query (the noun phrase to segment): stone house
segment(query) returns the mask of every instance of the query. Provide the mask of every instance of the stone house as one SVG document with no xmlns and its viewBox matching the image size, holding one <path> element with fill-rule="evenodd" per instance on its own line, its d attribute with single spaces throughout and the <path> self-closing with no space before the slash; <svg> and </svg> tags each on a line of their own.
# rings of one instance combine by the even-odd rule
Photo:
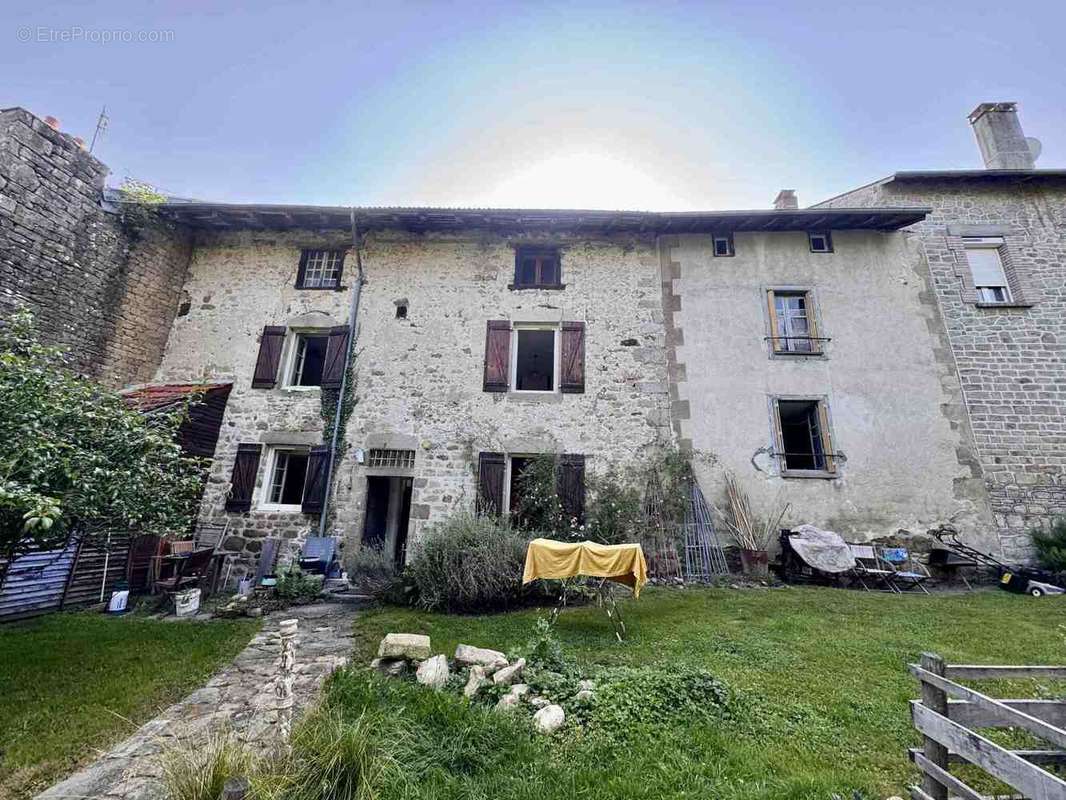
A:
<svg viewBox="0 0 1066 800">
<path fill-rule="evenodd" d="M 982 103 L 968 116 L 984 161 L 984 169 L 902 171 L 821 203 L 816 208 L 899 206 L 924 206 L 932 209 L 926 219 L 907 228 L 908 235 L 925 249 L 934 291 L 972 428 L 977 458 L 972 471 L 986 482 L 1003 551 L 1010 558 L 1024 559 L 1032 555 L 1028 530 L 1066 512 L 1066 169 L 1035 169 L 1036 144 L 1023 135 L 1015 103 Z"/>
</svg>

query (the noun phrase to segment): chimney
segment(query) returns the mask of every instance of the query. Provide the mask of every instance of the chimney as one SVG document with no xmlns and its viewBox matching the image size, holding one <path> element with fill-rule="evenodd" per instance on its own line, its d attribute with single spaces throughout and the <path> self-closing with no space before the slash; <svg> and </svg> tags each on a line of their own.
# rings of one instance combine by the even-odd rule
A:
<svg viewBox="0 0 1066 800">
<path fill-rule="evenodd" d="M 795 189 L 781 189 L 774 201 L 773 206 L 775 210 L 785 210 L 798 209 L 798 200 Z"/>
<path fill-rule="evenodd" d="M 1039 141 L 1025 138 L 1018 116 L 1015 102 L 980 103 L 968 117 L 978 143 L 986 169 L 1007 170 L 1034 170 L 1036 157 L 1039 153 Z"/>
</svg>

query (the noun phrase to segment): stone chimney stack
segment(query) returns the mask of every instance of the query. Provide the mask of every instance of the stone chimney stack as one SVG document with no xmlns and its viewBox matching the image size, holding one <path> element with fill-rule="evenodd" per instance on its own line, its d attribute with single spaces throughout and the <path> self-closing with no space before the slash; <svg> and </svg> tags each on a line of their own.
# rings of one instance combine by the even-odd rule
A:
<svg viewBox="0 0 1066 800">
<path fill-rule="evenodd" d="M 971 124 L 987 169 L 1007 170 L 1011 169 L 1026 170 L 1034 169 L 1036 155 L 1039 151 L 1039 143 L 1034 139 L 1027 139 L 1024 135 L 1018 116 L 1015 102 L 999 102 L 995 103 L 980 103 L 968 117 Z"/>
<path fill-rule="evenodd" d="M 796 191 L 792 189 L 781 189 L 774 201 L 773 206 L 775 210 L 787 210 L 798 209 L 798 199 L 796 195 Z"/>
</svg>

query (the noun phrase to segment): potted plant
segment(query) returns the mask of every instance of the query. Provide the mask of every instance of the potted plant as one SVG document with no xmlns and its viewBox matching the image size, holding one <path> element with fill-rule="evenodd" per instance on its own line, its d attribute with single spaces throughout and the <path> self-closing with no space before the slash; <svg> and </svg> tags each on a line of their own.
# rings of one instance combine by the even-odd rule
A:
<svg viewBox="0 0 1066 800">
<path fill-rule="evenodd" d="M 751 507 L 750 500 L 731 472 L 726 472 L 725 479 L 726 510 L 716 509 L 730 534 L 739 546 L 743 572 L 749 577 L 761 579 L 769 576 L 767 546 L 777 532 L 782 519 L 790 508 L 788 504 L 782 505 L 776 498 L 765 516 L 757 517 Z"/>
</svg>

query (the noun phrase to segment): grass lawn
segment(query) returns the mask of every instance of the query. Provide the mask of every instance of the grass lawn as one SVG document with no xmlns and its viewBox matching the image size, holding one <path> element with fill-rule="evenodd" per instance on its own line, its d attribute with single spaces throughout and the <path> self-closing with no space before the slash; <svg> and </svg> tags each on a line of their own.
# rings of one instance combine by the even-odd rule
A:
<svg viewBox="0 0 1066 800">
<path fill-rule="evenodd" d="M 29 796 L 65 776 L 129 734 L 163 708 L 202 684 L 218 667 L 239 653 L 259 625 L 250 621 L 216 621 L 208 623 L 177 623 L 138 618 L 114 618 L 92 613 L 68 613 L 0 626 L 0 798 Z"/>
<path fill-rule="evenodd" d="M 734 692 L 737 711 L 719 720 L 636 734 L 631 742 L 603 747 L 576 734 L 551 742 L 531 737 L 493 712 L 466 706 L 461 699 L 355 671 L 334 680 L 327 703 L 352 717 L 380 710 L 400 729 L 425 732 L 434 744 L 415 745 L 408 770 L 417 772 L 416 797 L 576 798 L 667 797 L 718 798 L 827 798 L 860 790 L 867 798 L 901 794 L 914 776 L 905 749 L 919 741 L 909 722 L 908 702 L 918 691 L 905 666 L 924 650 L 937 651 L 951 663 L 1066 663 L 1066 598 L 1031 599 L 993 590 L 966 595 L 898 596 L 812 588 L 770 590 L 649 590 L 640 600 L 623 605 L 630 636 L 624 644 L 615 642 L 608 622 L 596 608 L 569 609 L 560 618 L 556 631 L 568 654 L 584 665 L 688 665 L 710 670 Z M 363 616 L 356 623 L 356 662 L 367 664 L 384 632 L 429 633 L 435 652 L 452 653 L 459 642 L 505 650 L 522 646 L 530 637 L 537 610 L 489 616 L 447 616 L 386 607 Z M 1062 688 L 1027 684 L 1009 688 L 1038 697 Z"/>
</svg>

